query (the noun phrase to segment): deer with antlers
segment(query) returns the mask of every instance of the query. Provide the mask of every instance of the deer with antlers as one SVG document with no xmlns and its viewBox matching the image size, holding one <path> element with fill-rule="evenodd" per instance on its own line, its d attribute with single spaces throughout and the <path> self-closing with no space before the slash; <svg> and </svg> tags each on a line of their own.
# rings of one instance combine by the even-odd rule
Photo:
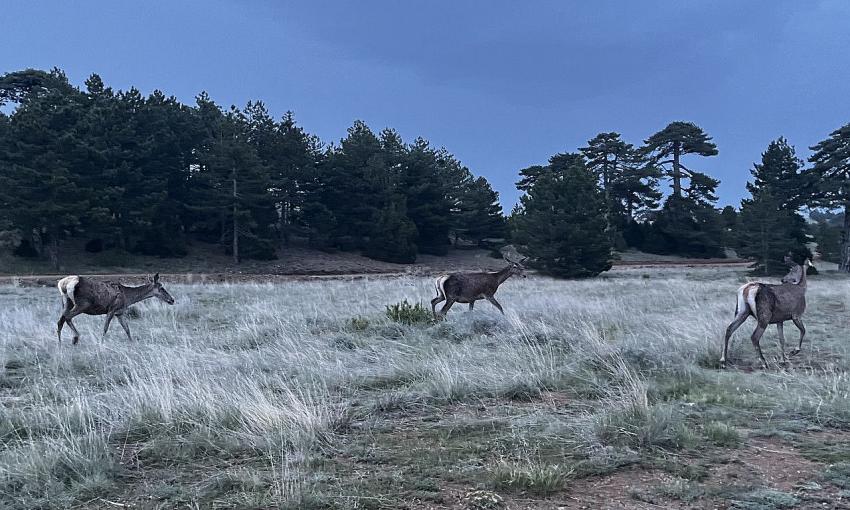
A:
<svg viewBox="0 0 850 510">
<path fill-rule="evenodd" d="M 437 296 L 431 301 L 432 311 L 435 319 L 444 318 L 454 303 L 468 303 L 470 312 L 474 309 L 474 305 L 477 300 L 486 299 L 504 315 L 504 310 L 495 297 L 496 292 L 501 284 L 514 275 L 526 277 L 523 265 L 527 257 L 518 262 L 505 258 L 509 265 L 498 272 L 486 272 L 454 273 L 438 277 L 435 281 Z M 444 301 L 446 302 L 437 315 L 436 305 Z"/>
<path fill-rule="evenodd" d="M 77 345 L 80 335 L 72 321 L 78 314 L 97 315 L 106 315 L 102 338 L 106 337 L 112 318 L 117 317 L 129 340 L 133 340 L 124 314 L 130 306 L 138 302 L 154 297 L 170 305 L 174 305 L 174 299 L 165 289 L 159 281 L 158 272 L 146 284 L 135 287 L 125 286 L 111 281 L 100 281 L 85 277 L 71 276 L 60 279 L 57 284 L 63 303 L 63 311 L 57 323 L 57 334 L 60 344 L 62 329 L 66 323 L 74 333 L 73 344 Z"/>
</svg>

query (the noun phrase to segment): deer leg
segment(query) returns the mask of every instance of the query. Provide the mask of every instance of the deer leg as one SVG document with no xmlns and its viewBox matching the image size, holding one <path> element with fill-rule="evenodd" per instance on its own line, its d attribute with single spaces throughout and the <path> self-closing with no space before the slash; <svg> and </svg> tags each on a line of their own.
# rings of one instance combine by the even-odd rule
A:
<svg viewBox="0 0 850 510">
<path fill-rule="evenodd" d="M 57 328 L 57 332 L 58 342 L 61 343 L 61 333 L 63 328 L 66 321 L 64 313 L 60 316 L 60 317 L 58 321 Z"/>
<path fill-rule="evenodd" d="M 492 304 L 504 315 L 506 315 L 505 314 L 502 307 L 495 298 L 494 296 L 489 296 L 485 298 Z"/>
<path fill-rule="evenodd" d="M 107 315 L 104 325 L 102 337 L 102 341 L 104 340 L 106 336 L 111 322 L 115 314 L 111 312 L 110 311 Z"/>
<path fill-rule="evenodd" d="M 801 352 L 802 345 L 803 341 L 806 331 L 804 324 L 800 318 L 791 319 L 800 332 L 798 347 L 794 349 L 790 352 L 790 355 L 793 356 Z"/>
<path fill-rule="evenodd" d="M 784 326 L 783 321 L 776 324 L 777 326 L 779 340 L 782 356 L 782 362 L 787 364 L 787 360 L 785 352 Z"/>
<path fill-rule="evenodd" d="M 735 318 L 732 323 L 730 323 L 726 330 L 721 358 L 720 359 L 720 364 L 721 368 L 725 368 L 725 365 L 727 357 L 729 341 L 734 332 L 744 323 L 749 316 L 749 314 L 745 312 L 738 314 Z"/>
<path fill-rule="evenodd" d="M 123 314 L 117 316 L 120 324 L 124 330 L 128 338 L 132 343 L 133 340 L 126 319 L 123 315 Z"/>
<path fill-rule="evenodd" d="M 74 345 L 76 345 L 79 341 L 80 336 L 78 331 L 74 325 L 71 317 L 65 316 L 65 320 L 69 328 L 73 331 L 74 335 L 72 343 Z"/>
<path fill-rule="evenodd" d="M 431 300 L 432 312 L 434 316 L 435 320 L 437 318 L 436 305 L 443 301 L 447 298 L 441 295 Z"/>
<path fill-rule="evenodd" d="M 440 316 L 444 319 L 451 306 L 455 303 L 455 299 L 446 298 L 446 302 L 445 305 L 441 308 L 440 312 Z"/>
<path fill-rule="evenodd" d="M 754 331 L 751 337 L 751 341 L 761 360 L 762 366 L 763 369 L 767 369 L 768 365 L 760 347 L 760 340 L 768 324 L 759 323 L 757 327 Z"/>
</svg>

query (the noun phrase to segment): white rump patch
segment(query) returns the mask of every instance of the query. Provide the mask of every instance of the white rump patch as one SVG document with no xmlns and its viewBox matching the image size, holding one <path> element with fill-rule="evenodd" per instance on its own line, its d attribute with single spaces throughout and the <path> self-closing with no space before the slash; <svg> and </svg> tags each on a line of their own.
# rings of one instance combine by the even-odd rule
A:
<svg viewBox="0 0 850 510">
<path fill-rule="evenodd" d="M 757 283 L 748 283 L 739 288 L 737 303 L 737 310 L 738 314 L 745 313 L 752 314 L 756 319 L 757 317 L 756 296 L 761 285 Z"/>
<path fill-rule="evenodd" d="M 444 286 L 445 282 L 449 277 L 449 275 L 445 275 L 438 277 L 435 281 L 435 286 L 438 296 L 444 298 L 446 297 Z"/>
<path fill-rule="evenodd" d="M 58 281 L 57 286 L 62 296 L 63 304 L 64 308 L 67 304 L 68 299 L 73 304 L 75 304 L 75 289 L 79 282 L 79 276 L 68 276 Z"/>
</svg>

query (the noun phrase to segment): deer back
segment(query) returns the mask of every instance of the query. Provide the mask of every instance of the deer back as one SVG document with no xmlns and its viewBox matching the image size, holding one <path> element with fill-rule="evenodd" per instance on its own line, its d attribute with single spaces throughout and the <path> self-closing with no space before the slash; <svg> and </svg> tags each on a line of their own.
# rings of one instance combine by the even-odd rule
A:
<svg viewBox="0 0 850 510">
<path fill-rule="evenodd" d="M 488 273 L 457 273 L 450 276 L 445 282 L 444 287 L 447 295 L 453 298 L 470 299 L 482 296 L 492 295 L 498 288 L 498 279 L 494 274 Z"/>
</svg>

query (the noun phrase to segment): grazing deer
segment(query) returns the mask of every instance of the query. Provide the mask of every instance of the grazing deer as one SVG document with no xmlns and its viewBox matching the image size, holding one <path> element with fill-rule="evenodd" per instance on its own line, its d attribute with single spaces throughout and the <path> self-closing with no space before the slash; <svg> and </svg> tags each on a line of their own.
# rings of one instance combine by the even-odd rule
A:
<svg viewBox="0 0 850 510">
<path fill-rule="evenodd" d="M 485 299 L 492 304 L 504 315 L 503 309 L 494 296 L 500 285 L 513 275 L 517 275 L 526 278 L 522 263 L 528 259 L 524 258 L 519 262 L 508 260 L 509 265 L 497 272 L 456 273 L 440 276 L 435 281 L 435 286 L 438 296 L 431 300 L 432 313 L 437 320 L 436 304 L 446 301 L 439 313 L 440 317 L 445 317 L 452 305 L 456 302 L 469 304 L 469 310 L 472 311 L 476 300 Z"/>
<path fill-rule="evenodd" d="M 796 266 L 781 284 L 767 284 L 756 282 L 750 282 L 740 287 L 737 294 L 736 317 L 726 330 L 722 355 L 720 359 L 721 368 L 725 368 L 729 341 L 732 334 L 752 315 L 757 321 L 757 326 L 751 336 L 751 340 L 761 360 L 762 368 L 768 368 L 759 343 L 760 339 L 769 324 L 777 324 L 783 363 L 787 362 L 783 326 L 785 321 L 791 320 L 800 332 L 798 347 L 792 350 L 791 356 L 799 354 L 806 331 L 801 318 L 806 308 L 805 298 L 807 283 L 807 268 L 813 265 L 807 258 L 802 267 Z M 798 271 L 799 278 L 795 284 L 793 280 Z"/>
<path fill-rule="evenodd" d="M 79 333 L 72 322 L 73 318 L 79 314 L 98 315 L 107 315 L 103 330 L 103 338 L 105 338 L 113 317 L 117 317 L 129 340 L 133 341 L 124 314 L 129 307 L 138 302 L 154 297 L 171 305 L 175 304 L 174 299 L 164 288 L 159 281 L 158 272 L 146 284 L 136 287 L 131 287 L 108 281 L 99 281 L 84 277 L 70 276 L 63 278 L 58 282 L 57 286 L 62 296 L 63 306 L 63 311 L 58 321 L 57 334 L 60 343 L 63 326 L 67 323 L 74 333 L 73 344 L 77 344 L 79 340 Z"/>
</svg>

